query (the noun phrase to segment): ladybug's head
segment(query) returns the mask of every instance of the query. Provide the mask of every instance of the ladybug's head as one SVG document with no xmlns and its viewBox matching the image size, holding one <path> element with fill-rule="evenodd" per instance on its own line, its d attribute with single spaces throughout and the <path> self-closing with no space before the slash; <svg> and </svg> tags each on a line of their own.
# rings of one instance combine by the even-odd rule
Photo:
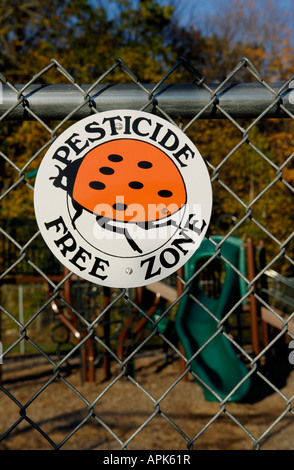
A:
<svg viewBox="0 0 294 470">
<path fill-rule="evenodd" d="M 59 166 L 55 165 L 58 171 L 58 175 L 50 178 L 50 180 L 53 180 L 53 185 L 58 188 L 60 188 L 66 191 L 72 198 L 72 194 L 77 174 L 79 168 L 82 162 L 84 157 L 74 161 L 67 161 L 66 167 L 62 169 Z"/>
</svg>

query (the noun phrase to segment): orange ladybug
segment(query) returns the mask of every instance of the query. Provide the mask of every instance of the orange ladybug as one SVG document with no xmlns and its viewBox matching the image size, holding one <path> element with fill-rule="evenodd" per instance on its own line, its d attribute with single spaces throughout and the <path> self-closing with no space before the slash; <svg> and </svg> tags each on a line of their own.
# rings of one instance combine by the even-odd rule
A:
<svg viewBox="0 0 294 470">
<path fill-rule="evenodd" d="M 73 225 L 84 209 L 94 214 L 98 223 L 104 228 L 108 228 L 108 222 L 135 223 L 146 229 L 156 226 L 155 223 L 165 219 L 181 209 L 186 203 L 186 189 L 182 176 L 174 162 L 166 154 L 156 147 L 144 141 L 131 139 L 117 139 L 100 145 L 94 148 L 83 157 L 69 163 L 63 170 L 58 167 L 59 173 L 57 177 L 53 177 L 54 185 L 67 191 L 72 200 L 73 207 L 76 211 L 73 221 Z M 111 225 L 111 230 L 124 233 L 134 250 L 140 251 L 136 244 L 128 238 L 127 229 Z"/>
</svg>

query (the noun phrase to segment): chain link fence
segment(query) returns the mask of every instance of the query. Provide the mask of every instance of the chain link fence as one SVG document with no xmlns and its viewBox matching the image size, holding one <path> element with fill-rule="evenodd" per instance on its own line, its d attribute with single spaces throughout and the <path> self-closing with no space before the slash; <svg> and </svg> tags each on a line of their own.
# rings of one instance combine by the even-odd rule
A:
<svg viewBox="0 0 294 470">
<path fill-rule="evenodd" d="M 290 341 L 294 338 L 293 315 L 293 213 L 291 209 L 293 156 L 290 137 L 293 132 L 294 107 L 291 95 L 291 77 L 284 83 L 267 83 L 249 59 L 242 59 L 220 84 L 208 84 L 198 70 L 182 58 L 155 84 L 142 84 L 120 58 L 93 85 L 81 85 L 55 59 L 24 85 L 14 84 L 1 74 L 1 124 L 3 128 L 0 155 L 7 179 L 2 182 L 1 266 L 1 341 L 2 345 L 0 443 L 3 449 L 193 449 L 291 449 L 293 445 L 293 366 L 290 360 Z M 43 156 L 56 137 L 71 123 L 88 115 L 118 108 L 142 110 L 155 113 L 180 127 L 194 142 L 204 157 L 210 173 L 214 198 L 212 222 L 205 240 L 208 247 L 205 256 L 189 270 L 180 270 L 161 284 L 139 289 L 116 289 L 94 286 L 74 276 L 57 262 L 43 243 L 36 224 L 27 207 L 33 204 L 34 177 Z M 220 318 L 214 313 L 225 285 L 225 269 L 230 269 L 238 283 L 229 285 L 229 300 Z M 236 265 L 226 247 L 235 239 L 243 241 L 240 247 L 244 257 L 245 266 Z M 238 155 L 242 181 L 230 171 Z M 12 292 L 30 292 L 25 299 L 12 300 Z M 210 335 L 200 336 L 200 331 L 208 318 Z M 273 155 L 273 137 L 281 155 Z M 184 315 L 195 310 L 194 323 Z M 222 357 L 221 349 L 225 343 L 230 352 Z M 112 84 L 117 71 L 120 75 L 120 84 Z M 27 202 L 22 219 L 19 206 Z M 242 293 L 235 295 L 239 282 L 243 287 Z M 217 304 L 205 304 L 207 298 L 213 299 Z"/>
</svg>

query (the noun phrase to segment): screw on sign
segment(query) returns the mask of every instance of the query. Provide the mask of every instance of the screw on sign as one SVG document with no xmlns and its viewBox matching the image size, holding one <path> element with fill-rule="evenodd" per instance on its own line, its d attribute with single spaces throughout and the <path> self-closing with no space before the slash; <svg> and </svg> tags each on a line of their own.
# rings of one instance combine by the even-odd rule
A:
<svg viewBox="0 0 294 470">
<path fill-rule="evenodd" d="M 36 217 L 41 233 L 52 252 L 67 267 L 80 276 L 93 282 L 115 287 L 135 287 L 162 279 L 181 267 L 199 246 L 207 229 L 211 213 L 212 199 L 210 179 L 204 160 L 190 139 L 175 126 L 156 116 L 138 111 L 120 110 L 100 113 L 77 122 L 60 135 L 47 152 L 40 166 L 36 179 L 34 200 Z"/>
</svg>

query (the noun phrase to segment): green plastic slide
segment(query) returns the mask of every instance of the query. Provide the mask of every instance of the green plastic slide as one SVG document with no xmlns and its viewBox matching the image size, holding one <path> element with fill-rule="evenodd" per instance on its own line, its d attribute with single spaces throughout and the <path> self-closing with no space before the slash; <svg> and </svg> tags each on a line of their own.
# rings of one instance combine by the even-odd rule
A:
<svg viewBox="0 0 294 470">
<path fill-rule="evenodd" d="M 175 326 L 180 341 L 184 349 L 187 358 L 191 359 L 198 349 L 217 333 L 217 320 L 221 320 L 230 309 L 246 292 L 246 283 L 229 264 L 222 260 L 225 275 L 217 298 L 211 298 L 203 293 L 198 278 L 191 282 L 189 294 L 193 295 L 201 305 L 194 301 L 190 295 L 186 295 L 181 301 L 176 315 Z M 191 362 L 192 371 L 201 379 L 199 383 L 204 382 L 223 400 L 235 387 L 248 373 L 248 369 L 238 356 L 236 350 L 228 338 L 220 333 L 215 336 Z M 240 238 L 230 237 L 221 245 L 221 256 L 216 258 L 220 260 L 222 256 L 242 273 L 246 275 L 246 263 L 244 243 Z M 204 239 L 201 245 L 184 267 L 184 275 L 187 282 L 196 271 L 196 265 L 200 266 L 198 261 L 207 262 L 204 258 L 208 259 L 215 254 L 215 245 L 207 239 Z M 230 401 L 241 401 L 250 389 L 250 376 L 237 388 L 230 398 Z M 217 397 L 203 385 L 205 399 L 209 401 L 218 401 Z M 213 236 L 214 243 L 220 243 L 224 238 L 220 236 Z M 216 318 L 212 317 L 205 309 L 209 310 Z"/>
</svg>

